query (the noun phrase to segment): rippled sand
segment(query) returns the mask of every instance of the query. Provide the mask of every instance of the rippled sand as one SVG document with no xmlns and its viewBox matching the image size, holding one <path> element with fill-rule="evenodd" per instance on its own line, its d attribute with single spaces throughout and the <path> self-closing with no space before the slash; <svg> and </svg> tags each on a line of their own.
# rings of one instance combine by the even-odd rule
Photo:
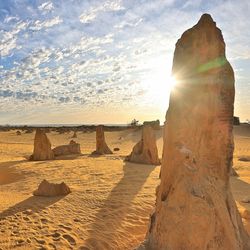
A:
<svg viewBox="0 0 250 250">
<path fill-rule="evenodd" d="M 24 158 L 32 153 L 34 133 L 17 136 L 15 130 L 8 132 L 0 132 L 0 249 L 101 249 L 133 249 L 142 241 L 147 230 L 149 215 L 154 205 L 155 199 L 155 189 L 159 182 L 159 174 L 160 166 L 150 166 L 138 164 L 127 163 L 123 161 L 124 156 L 130 153 L 133 146 L 140 138 L 141 130 L 129 130 L 117 132 L 106 132 L 106 140 L 111 149 L 119 146 L 120 150 L 112 155 L 93 157 L 89 155 L 95 148 L 95 133 L 84 133 L 78 132 L 76 141 L 81 144 L 82 155 L 63 157 L 53 161 L 29 162 Z M 235 198 L 239 201 L 250 198 L 250 162 L 242 162 L 237 159 L 243 156 L 250 156 L 250 126 L 243 125 L 235 127 L 235 149 L 234 162 L 235 168 L 240 177 L 231 177 L 232 188 Z M 72 193 L 64 197 L 51 198 L 33 197 L 32 192 L 43 179 L 55 182 L 65 181 L 72 188 Z M 53 146 L 68 143 L 73 133 L 59 134 L 51 131 L 48 135 Z M 162 149 L 161 129 L 157 134 L 157 142 L 160 156 Z M 238 203 L 240 211 L 250 210 L 250 203 Z M 250 220 L 243 220 L 250 233 Z"/>
</svg>

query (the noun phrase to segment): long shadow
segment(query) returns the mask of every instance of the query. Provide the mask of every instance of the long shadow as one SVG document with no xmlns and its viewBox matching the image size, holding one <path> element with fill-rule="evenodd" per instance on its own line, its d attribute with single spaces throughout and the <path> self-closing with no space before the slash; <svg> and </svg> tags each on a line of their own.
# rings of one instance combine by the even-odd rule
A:
<svg viewBox="0 0 250 250">
<path fill-rule="evenodd" d="M 20 212 L 23 212 L 29 209 L 33 211 L 34 212 L 38 212 L 42 210 L 55 203 L 61 199 L 65 197 L 66 196 L 50 197 L 46 197 L 32 196 L 22 201 L 7 209 L 0 213 L 0 220 L 6 217 L 7 216 L 11 216 L 16 214 Z"/>
<path fill-rule="evenodd" d="M 35 161 L 29 160 L 29 162 L 32 162 L 36 164 L 37 165 L 43 164 L 47 162 L 52 162 L 58 160 L 66 160 L 64 161 L 70 160 L 81 159 L 81 157 L 88 156 L 88 154 L 68 154 L 70 155 L 66 155 L 56 156 L 55 159 L 49 160 Z"/>
<path fill-rule="evenodd" d="M 84 156 L 88 156 L 88 154 L 73 154 L 69 155 L 66 155 L 58 156 L 54 159 L 57 160 L 70 160 L 79 159 Z"/>
<path fill-rule="evenodd" d="M 12 167 L 21 163 L 26 162 L 26 160 L 19 160 L 21 161 L 17 161 L 1 162 L 0 165 L 0 185 L 3 185 L 13 183 L 18 181 L 24 178 L 24 174 L 23 174 L 19 171 L 18 171 L 14 168 L 12 168 Z"/>
<path fill-rule="evenodd" d="M 121 233 L 119 236 L 119 230 L 124 219 L 128 213 L 131 208 L 133 199 L 138 193 L 141 189 L 143 185 L 146 181 L 151 172 L 154 170 L 155 166 L 149 165 L 144 165 L 125 162 L 123 167 L 124 175 L 122 178 L 110 193 L 100 210 L 95 217 L 95 221 L 92 223 L 89 236 L 85 242 L 84 246 L 90 249 L 110 249 L 110 244 L 112 241 L 115 245 L 116 243 L 114 242 L 121 238 Z"/>
<path fill-rule="evenodd" d="M 0 162 L 0 171 L 2 167 L 6 167 L 6 168 L 22 163 L 27 161 L 25 160 L 21 160 L 17 161 L 12 161 L 4 162 Z"/>
</svg>

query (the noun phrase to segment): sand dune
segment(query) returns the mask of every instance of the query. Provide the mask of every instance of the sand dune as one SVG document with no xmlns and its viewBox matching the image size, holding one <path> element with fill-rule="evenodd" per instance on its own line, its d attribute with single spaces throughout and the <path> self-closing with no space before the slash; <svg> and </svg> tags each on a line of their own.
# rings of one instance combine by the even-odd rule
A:
<svg viewBox="0 0 250 250">
<path fill-rule="evenodd" d="M 101 156 L 97 157 L 89 155 L 95 148 L 95 133 L 78 133 L 75 140 L 81 144 L 82 156 L 64 156 L 52 161 L 31 162 L 26 160 L 24 156 L 29 156 L 33 150 L 33 143 L 34 133 L 17 136 L 16 131 L 2 132 L 0 134 L 0 249 L 103 249 L 133 249 L 142 241 L 147 230 L 149 215 L 155 200 L 155 189 L 159 182 L 159 177 L 160 166 L 155 166 L 129 163 L 123 161 L 124 157 L 130 153 L 133 146 L 141 137 L 141 131 L 137 129 L 114 132 L 105 132 L 106 140 L 110 148 L 119 147 L 120 151 L 116 152 L 112 155 Z M 240 177 L 232 177 L 231 182 L 234 195 L 241 211 L 250 210 L 250 203 L 240 202 L 250 197 L 250 162 L 242 162 L 237 159 L 243 156 L 250 156 L 250 125 L 242 125 L 234 127 L 235 141 L 234 166 Z M 49 198 L 37 197 L 32 196 L 32 193 L 43 179 L 55 182 L 65 181 L 72 188 L 72 193 L 64 197 Z M 60 134 L 53 132 L 48 134 L 53 147 L 69 143 L 73 133 Z M 157 145 L 160 153 L 162 150 L 162 142 L 161 131 L 157 131 Z M 250 235 L 250 220 L 243 220 Z"/>
</svg>

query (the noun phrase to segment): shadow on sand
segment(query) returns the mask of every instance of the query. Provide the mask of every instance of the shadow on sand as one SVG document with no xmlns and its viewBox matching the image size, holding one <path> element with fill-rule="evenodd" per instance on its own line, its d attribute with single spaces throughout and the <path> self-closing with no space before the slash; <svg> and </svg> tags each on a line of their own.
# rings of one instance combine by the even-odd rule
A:
<svg viewBox="0 0 250 250">
<path fill-rule="evenodd" d="M 149 165 L 144 165 L 127 162 L 125 162 L 123 169 L 124 175 L 110 193 L 108 197 L 99 211 L 95 216 L 95 220 L 91 226 L 89 236 L 85 242 L 84 246 L 90 249 L 110 249 L 110 243 L 117 244 L 114 242 L 121 240 L 121 232 L 119 236 L 119 232 L 123 221 L 128 213 L 132 206 L 132 202 L 134 198 L 138 193 L 141 189 L 143 185 L 146 181 L 151 172 L 154 170 L 155 166 Z"/>
<path fill-rule="evenodd" d="M 88 154 L 70 154 L 68 155 L 57 156 L 56 155 L 55 160 L 70 160 L 79 159 L 84 156 L 88 156 Z"/>
<path fill-rule="evenodd" d="M 25 158 L 24 160 L 15 161 L 1 162 L 0 163 L 0 171 L 3 167 L 6 168 L 11 167 L 18 164 L 25 162 L 26 162 Z"/>
<path fill-rule="evenodd" d="M 11 168 L 14 166 L 20 164 L 24 162 L 26 162 L 26 160 L 19 160 L 21 161 L 17 161 L 1 162 L 0 165 L 0 185 L 4 185 L 16 182 L 22 179 L 24 179 L 24 174 L 22 174 L 19 170 L 18 172 L 15 168 Z"/>
<path fill-rule="evenodd" d="M 81 159 L 81 157 L 85 157 L 89 155 L 87 154 L 68 154 L 70 155 L 66 155 L 56 156 L 55 159 L 47 160 L 36 161 L 32 160 L 28 160 L 25 162 L 32 162 L 39 165 L 39 164 L 43 164 L 47 162 L 53 162 L 59 160 L 70 160 Z"/>
<path fill-rule="evenodd" d="M 3 211 L 4 212 L 0 213 L 0 220 L 6 217 L 7 216 L 11 216 L 16 214 L 20 212 L 23 212 L 29 209 L 32 210 L 33 213 L 36 212 L 43 210 L 49 206 L 55 203 L 65 197 L 66 196 L 50 197 L 46 197 L 32 196 L 28 198 Z"/>
</svg>

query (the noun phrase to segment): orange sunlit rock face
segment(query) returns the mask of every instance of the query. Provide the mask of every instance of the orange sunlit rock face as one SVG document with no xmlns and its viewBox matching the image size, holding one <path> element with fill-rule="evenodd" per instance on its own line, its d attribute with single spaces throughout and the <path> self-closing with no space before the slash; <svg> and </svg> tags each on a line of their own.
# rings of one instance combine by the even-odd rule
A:
<svg viewBox="0 0 250 250">
<path fill-rule="evenodd" d="M 99 155 L 106 154 L 112 154 L 112 152 L 110 148 L 108 146 L 105 140 L 104 132 L 103 127 L 104 126 L 100 125 L 96 127 L 96 151 L 93 152 L 93 154 L 101 154 Z"/>
<path fill-rule="evenodd" d="M 54 154 L 51 148 L 51 144 L 46 134 L 42 129 L 38 128 L 36 131 L 34 142 L 34 149 L 33 154 L 30 158 L 30 160 L 36 160 L 34 161 L 45 160 L 49 160 L 54 159 Z"/>
<path fill-rule="evenodd" d="M 141 140 L 134 146 L 132 151 L 130 155 L 128 156 L 127 156 L 126 160 L 129 161 L 137 163 L 150 164 L 157 165 L 161 164 L 158 155 L 158 150 L 157 148 L 155 135 L 150 125 L 144 125 L 143 127 Z"/>
<path fill-rule="evenodd" d="M 230 189 L 229 176 L 232 165 L 233 149 L 233 137 L 232 133 L 233 123 L 234 91 L 234 73 L 231 66 L 225 56 L 225 44 L 221 33 L 210 15 L 204 14 L 194 27 L 184 32 L 182 36 L 177 42 L 173 62 L 173 74 L 178 80 L 178 84 L 171 94 L 169 108 L 167 112 L 164 134 L 163 158 L 161 172 L 161 182 L 157 190 L 156 206 L 151 218 L 145 245 L 150 249 L 249 249 L 250 245 L 249 238 L 243 227 L 242 222 Z"/>
<path fill-rule="evenodd" d="M 33 192 L 33 195 L 38 196 L 42 196 L 49 197 L 66 195 L 70 193 L 71 191 L 69 187 L 63 182 L 59 184 L 55 183 L 51 183 L 46 180 L 43 180 L 39 185 L 37 189 Z"/>
</svg>

